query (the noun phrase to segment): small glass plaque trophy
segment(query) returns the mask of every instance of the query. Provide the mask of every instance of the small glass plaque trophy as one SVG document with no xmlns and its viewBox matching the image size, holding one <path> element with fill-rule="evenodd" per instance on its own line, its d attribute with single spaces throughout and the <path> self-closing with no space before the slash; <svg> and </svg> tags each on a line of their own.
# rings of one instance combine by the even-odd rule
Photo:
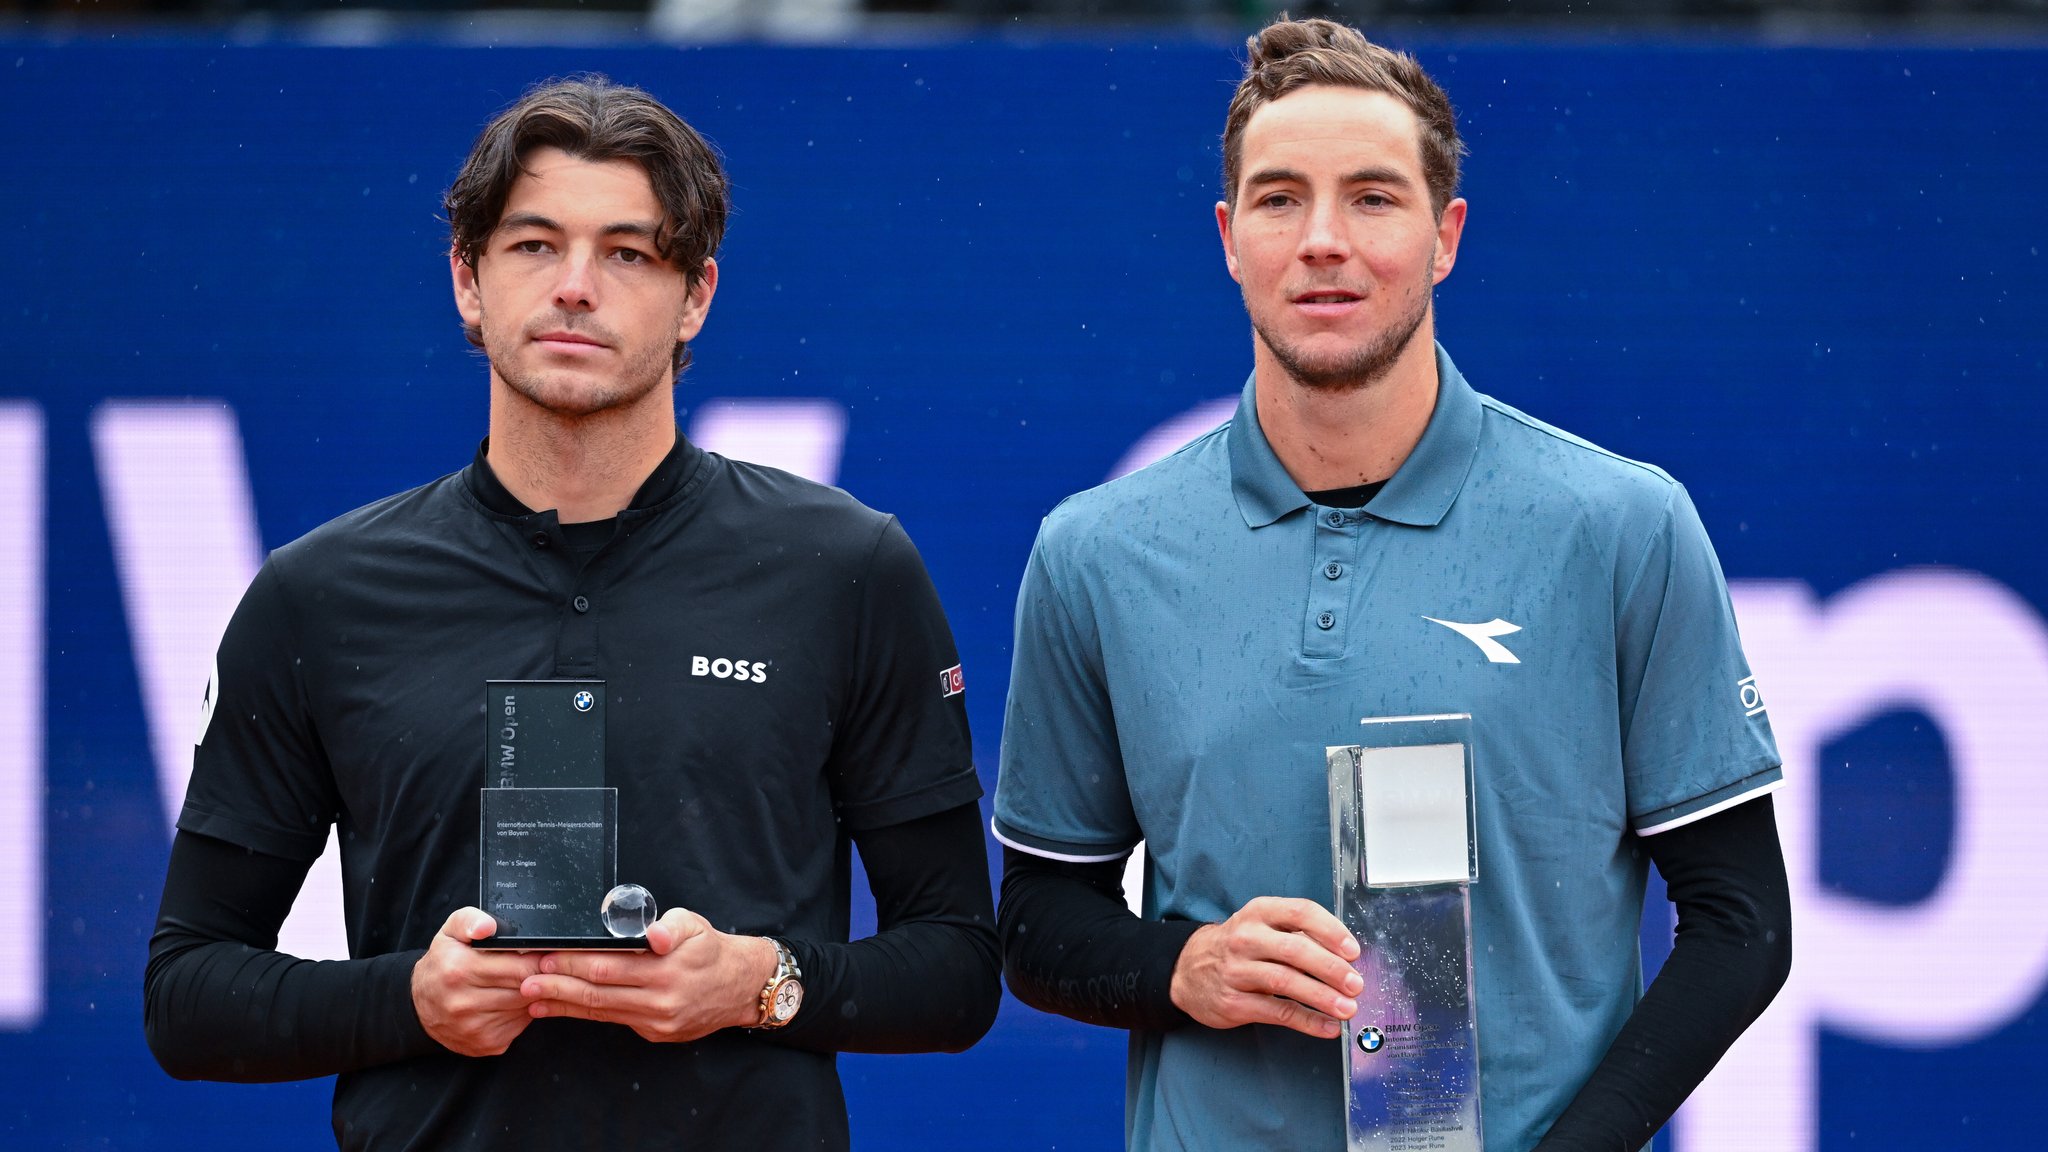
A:
<svg viewBox="0 0 2048 1152">
<path fill-rule="evenodd" d="M 480 795 L 480 907 L 496 920 L 495 934 L 474 944 L 478 948 L 537 950 L 646 948 L 645 933 L 658 914 L 651 893 L 637 885 L 616 883 L 618 791 L 606 785 L 604 681 L 558 680 L 486 682 L 487 784 Z"/>
<path fill-rule="evenodd" d="M 1357 1015 L 1344 1026 L 1348 1146 L 1352 1152 L 1479 1152 L 1482 1148 L 1476 1015 L 1473 998 L 1469 887 L 1477 878 L 1470 718 L 1469 714 L 1363 719 L 1359 744 L 1327 748 L 1337 912 L 1362 947 L 1354 966 L 1364 981 Z"/>
</svg>

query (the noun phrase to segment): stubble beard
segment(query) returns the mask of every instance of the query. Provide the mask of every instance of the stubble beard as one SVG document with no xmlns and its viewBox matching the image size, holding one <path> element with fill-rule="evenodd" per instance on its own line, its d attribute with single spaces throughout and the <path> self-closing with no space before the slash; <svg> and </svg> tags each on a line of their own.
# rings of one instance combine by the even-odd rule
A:
<svg viewBox="0 0 2048 1152">
<path fill-rule="evenodd" d="M 1383 380 L 1414 340 L 1429 313 L 1431 294 L 1426 290 L 1417 295 L 1413 308 L 1364 346 L 1333 358 L 1312 362 L 1300 349 L 1279 339 L 1253 315 L 1252 320 L 1256 334 L 1290 378 L 1299 385 L 1314 390 L 1340 393 L 1365 389 Z"/>
<path fill-rule="evenodd" d="M 543 367 L 529 368 L 518 356 L 533 334 L 555 330 L 581 331 L 615 349 L 621 345 L 616 333 L 573 314 L 555 314 L 529 323 L 515 338 L 486 339 L 487 353 L 494 372 L 512 391 L 544 411 L 561 418 L 579 420 L 635 405 L 668 379 L 668 370 L 673 361 L 673 346 L 653 346 L 635 353 L 616 380 L 602 383 L 576 379 L 571 372 Z"/>
</svg>

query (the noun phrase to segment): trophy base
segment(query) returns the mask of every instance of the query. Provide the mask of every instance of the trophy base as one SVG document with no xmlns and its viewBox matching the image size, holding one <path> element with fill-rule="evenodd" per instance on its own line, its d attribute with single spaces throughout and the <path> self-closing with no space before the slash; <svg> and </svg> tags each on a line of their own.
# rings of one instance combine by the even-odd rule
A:
<svg viewBox="0 0 2048 1152">
<path fill-rule="evenodd" d="M 650 951 L 650 946 L 645 938 L 583 937 L 492 937 L 472 942 L 471 947 L 482 950 L 534 951 Z"/>
</svg>

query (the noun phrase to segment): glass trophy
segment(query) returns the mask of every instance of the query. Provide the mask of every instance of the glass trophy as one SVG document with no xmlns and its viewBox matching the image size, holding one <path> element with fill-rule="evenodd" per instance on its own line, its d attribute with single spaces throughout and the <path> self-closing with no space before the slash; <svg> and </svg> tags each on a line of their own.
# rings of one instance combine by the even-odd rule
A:
<svg viewBox="0 0 2048 1152">
<path fill-rule="evenodd" d="M 617 883 L 618 794 L 606 784 L 604 681 L 556 680 L 486 682 L 487 784 L 480 793 L 480 907 L 496 920 L 495 934 L 474 944 L 480 948 L 529 950 L 645 949 L 645 931 L 658 915 L 651 893 L 637 885 Z"/>
<path fill-rule="evenodd" d="M 1478 877 L 1474 827 L 1471 716 L 1456 715 L 1363 719 L 1358 744 L 1327 748 L 1336 909 L 1362 947 L 1354 966 L 1364 982 L 1357 1015 L 1344 1026 L 1348 1148 L 1354 1152 L 1480 1152 L 1482 1146 L 1476 1013 L 1473 998 L 1469 887 Z"/>
</svg>

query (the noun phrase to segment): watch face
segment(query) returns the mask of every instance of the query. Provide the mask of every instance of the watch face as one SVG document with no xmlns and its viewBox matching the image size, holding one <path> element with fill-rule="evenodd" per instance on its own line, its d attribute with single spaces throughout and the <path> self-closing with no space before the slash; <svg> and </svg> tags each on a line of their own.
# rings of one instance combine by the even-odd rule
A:
<svg viewBox="0 0 2048 1152">
<path fill-rule="evenodd" d="M 803 995 L 802 985 L 794 980 L 787 980 L 780 984 L 775 991 L 772 1002 L 771 1014 L 773 1019 L 779 1022 L 786 1022 L 794 1017 L 800 1006 Z"/>
</svg>

